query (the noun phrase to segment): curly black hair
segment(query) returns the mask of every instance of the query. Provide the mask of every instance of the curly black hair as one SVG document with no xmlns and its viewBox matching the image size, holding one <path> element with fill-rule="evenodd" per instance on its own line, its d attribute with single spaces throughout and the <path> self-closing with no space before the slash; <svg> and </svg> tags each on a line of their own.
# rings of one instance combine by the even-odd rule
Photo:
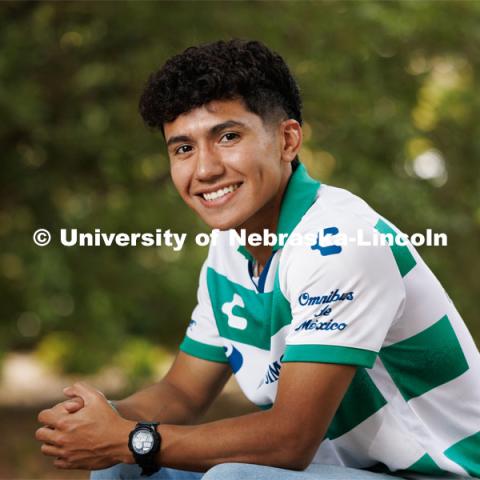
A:
<svg viewBox="0 0 480 480">
<path fill-rule="evenodd" d="M 247 109 L 261 117 L 264 121 L 280 116 L 284 118 L 292 118 L 302 123 L 301 101 L 298 87 L 283 58 L 258 41 L 246 41 L 236 39 L 228 41 L 218 41 L 213 43 L 187 48 L 184 52 L 169 59 L 160 70 L 151 75 L 141 97 L 139 107 L 141 115 L 148 126 L 162 130 L 164 124 L 173 121 L 180 115 L 215 100 L 242 99 Z"/>
</svg>

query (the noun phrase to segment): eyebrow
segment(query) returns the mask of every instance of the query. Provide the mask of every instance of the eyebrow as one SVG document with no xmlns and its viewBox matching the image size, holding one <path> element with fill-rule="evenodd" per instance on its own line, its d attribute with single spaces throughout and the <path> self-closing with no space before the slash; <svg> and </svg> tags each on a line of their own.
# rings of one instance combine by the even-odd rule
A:
<svg viewBox="0 0 480 480">
<path fill-rule="evenodd" d="M 229 128 L 236 127 L 244 128 L 247 126 L 243 123 L 235 120 L 228 120 L 219 124 L 215 125 L 209 129 L 208 134 L 210 136 L 214 136 L 224 130 Z M 192 138 L 186 135 L 177 135 L 169 138 L 167 142 L 167 148 L 174 144 L 185 142 L 191 142 Z"/>
</svg>

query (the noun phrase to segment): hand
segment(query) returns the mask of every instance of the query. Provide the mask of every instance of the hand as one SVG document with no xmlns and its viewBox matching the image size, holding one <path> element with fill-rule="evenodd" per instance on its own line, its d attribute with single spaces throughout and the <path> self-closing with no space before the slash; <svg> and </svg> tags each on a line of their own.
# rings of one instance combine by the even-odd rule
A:
<svg viewBox="0 0 480 480">
<path fill-rule="evenodd" d="M 67 469 L 80 469 L 95 470 L 109 467 L 117 463 L 134 463 L 133 458 L 128 448 L 128 436 L 136 423 L 124 419 L 117 414 L 110 406 L 102 393 L 83 383 L 77 383 L 65 389 L 64 394 L 72 398 L 42 412 L 38 416 L 39 422 L 45 425 L 36 431 L 36 438 L 44 443 L 41 447 L 42 454 L 55 457 L 54 465 L 58 468 Z M 79 408 L 80 402 L 78 398 L 83 402 L 83 406 Z"/>
</svg>

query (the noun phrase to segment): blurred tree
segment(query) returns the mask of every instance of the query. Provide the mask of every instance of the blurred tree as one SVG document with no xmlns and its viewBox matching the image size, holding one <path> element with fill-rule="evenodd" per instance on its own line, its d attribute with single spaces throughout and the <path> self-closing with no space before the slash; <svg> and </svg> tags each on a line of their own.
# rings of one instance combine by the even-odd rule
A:
<svg viewBox="0 0 480 480">
<path fill-rule="evenodd" d="M 193 44 L 234 37 L 259 39 L 284 56 L 300 83 L 305 104 L 306 140 L 301 158 L 317 178 L 357 193 L 407 233 L 429 229 L 448 233 L 449 247 L 419 249 L 449 293 L 479 341 L 480 330 L 475 308 L 480 289 L 476 275 L 480 260 L 480 122 L 480 54 L 480 2 L 274 2 L 97 2 L 23 2 L 3 4 L 0 11 L 0 139 L 3 149 L 0 200 L 0 299 L 1 303 L 0 350 L 35 348 L 39 342 L 58 350 L 56 359 L 69 371 L 91 371 L 112 359 L 132 335 L 175 349 L 194 305 L 198 271 L 207 250 L 193 245 L 193 233 L 207 230 L 181 202 L 169 180 L 168 163 L 160 132 L 148 132 L 137 113 L 138 97 L 148 76 L 170 56 Z M 76 228 L 84 232 L 150 232 L 158 228 L 189 233 L 187 248 L 177 254 L 166 248 L 60 248 L 57 233 L 60 228 Z M 30 236 L 39 227 L 49 228 L 55 236 L 50 247 L 36 248 Z M 141 371 L 152 355 L 145 354 L 137 363 Z M 143 350 L 136 345 L 128 355 Z"/>
</svg>

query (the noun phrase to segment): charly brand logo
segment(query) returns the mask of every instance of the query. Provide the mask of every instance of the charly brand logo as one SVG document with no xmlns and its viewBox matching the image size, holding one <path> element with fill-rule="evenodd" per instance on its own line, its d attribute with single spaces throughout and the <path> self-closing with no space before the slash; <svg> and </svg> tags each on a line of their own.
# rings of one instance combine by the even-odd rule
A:
<svg viewBox="0 0 480 480">
<path fill-rule="evenodd" d="M 197 321 L 192 319 L 189 323 L 188 328 L 188 330 L 192 330 L 197 324 Z"/>
<path fill-rule="evenodd" d="M 315 244 L 311 246 L 311 250 L 318 250 L 322 256 L 326 256 L 338 254 L 342 251 L 342 247 L 339 245 L 330 244 L 330 245 L 327 244 L 331 239 L 328 237 L 336 235 L 339 233 L 339 229 L 336 227 L 328 227 L 323 230 L 322 241 L 318 232 L 317 239 Z"/>
<path fill-rule="evenodd" d="M 335 323 L 332 318 L 329 322 L 321 322 L 316 318 L 314 319 L 309 319 L 305 321 L 295 328 L 295 331 L 299 331 L 318 330 L 326 331 L 343 330 L 347 328 L 347 324 L 343 323 Z"/>
<path fill-rule="evenodd" d="M 339 288 L 335 290 L 330 292 L 330 294 L 326 295 L 313 296 L 306 292 L 301 293 L 299 297 L 298 296 L 298 301 L 301 306 L 310 306 L 314 305 L 327 304 L 335 302 L 344 301 L 352 301 L 354 298 L 354 293 L 353 291 L 342 293 L 339 292 Z"/>
<path fill-rule="evenodd" d="M 237 373 L 241 368 L 243 364 L 243 357 L 240 351 L 231 344 L 224 347 L 225 352 L 233 373 Z"/>
<path fill-rule="evenodd" d="M 228 318 L 228 325 L 233 328 L 241 330 L 245 330 L 247 327 L 247 319 L 243 317 L 234 314 L 232 310 L 236 307 L 244 308 L 245 306 L 244 302 L 241 296 L 235 293 L 232 301 L 224 303 L 221 310 Z"/>
</svg>

